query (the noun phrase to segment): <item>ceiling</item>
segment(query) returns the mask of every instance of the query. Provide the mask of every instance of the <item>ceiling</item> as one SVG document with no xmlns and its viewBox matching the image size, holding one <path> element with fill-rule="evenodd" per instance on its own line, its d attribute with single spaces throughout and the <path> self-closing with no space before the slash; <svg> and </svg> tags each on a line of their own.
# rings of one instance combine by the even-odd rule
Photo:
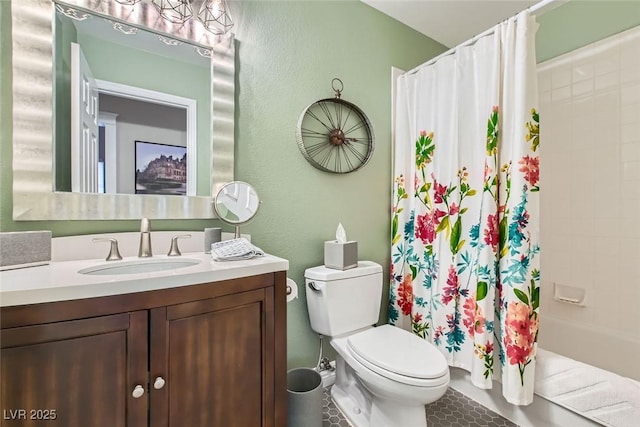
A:
<svg viewBox="0 0 640 427">
<path fill-rule="evenodd" d="M 541 0 L 360 0 L 371 6 L 448 47 L 453 47 L 492 27 L 507 18 L 539 2 Z"/>
</svg>

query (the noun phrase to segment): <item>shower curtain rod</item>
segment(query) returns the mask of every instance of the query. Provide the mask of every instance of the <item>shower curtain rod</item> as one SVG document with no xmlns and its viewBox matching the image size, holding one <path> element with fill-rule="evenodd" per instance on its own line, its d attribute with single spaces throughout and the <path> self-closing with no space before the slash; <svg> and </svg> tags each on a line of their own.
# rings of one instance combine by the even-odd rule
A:
<svg viewBox="0 0 640 427">
<path fill-rule="evenodd" d="M 406 74 L 414 74 L 424 67 L 431 65 L 438 61 L 441 58 L 454 54 L 459 48 L 474 44 L 478 40 L 483 37 L 490 35 L 495 31 L 495 26 L 454 47 L 418 66 L 405 73 Z M 539 15 L 543 14 L 559 6 L 568 2 L 570 0 L 543 0 L 526 9 L 531 13 L 536 13 Z"/>
</svg>

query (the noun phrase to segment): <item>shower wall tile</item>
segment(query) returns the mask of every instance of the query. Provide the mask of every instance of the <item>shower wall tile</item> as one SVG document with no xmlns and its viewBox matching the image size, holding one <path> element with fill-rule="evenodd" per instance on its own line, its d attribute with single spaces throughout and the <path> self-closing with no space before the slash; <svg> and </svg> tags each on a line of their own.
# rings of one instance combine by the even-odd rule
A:
<svg viewBox="0 0 640 427">
<path fill-rule="evenodd" d="M 619 224 L 620 235 L 629 238 L 640 239 L 640 228 L 638 222 L 639 215 L 632 215 L 629 212 L 629 216 L 625 216 L 620 219 Z"/>
<path fill-rule="evenodd" d="M 640 162 L 636 162 L 624 161 L 623 164 L 623 179 L 626 181 L 640 181 Z"/>
<path fill-rule="evenodd" d="M 636 104 L 640 103 L 640 84 L 634 84 L 630 85 L 625 85 L 623 92 L 621 94 L 621 105 L 624 106 L 632 104 Z"/>
<path fill-rule="evenodd" d="M 640 122 L 633 122 L 627 123 L 622 125 L 621 130 L 621 143 L 629 143 L 633 142 L 637 140 L 640 134 Z"/>
<path fill-rule="evenodd" d="M 611 72 L 606 74 L 600 75 L 595 78 L 595 89 L 598 90 L 608 89 L 614 87 L 619 84 L 620 80 L 619 74 L 616 70 L 616 72 Z"/>
<path fill-rule="evenodd" d="M 551 88 L 551 73 L 549 72 L 540 72 L 538 75 L 538 90 L 541 92 L 548 92 Z"/>
<path fill-rule="evenodd" d="M 634 67 L 640 66 L 640 43 L 637 41 L 628 46 L 621 49 L 621 61 L 622 71 L 630 69 Z M 636 80 L 638 77 L 636 73 Z"/>
<path fill-rule="evenodd" d="M 620 73 L 620 79 L 622 83 L 637 82 L 638 80 L 638 76 L 637 71 L 632 68 L 638 66 L 635 64 L 631 63 L 623 66 L 626 67 L 622 69 Z"/>
<path fill-rule="evenodd" d="M 620 94 L 619 90 L 609 90 L 607 91 L 597 90 L 597 92 L 593 98 L 595 105 L 595 111 L 599 116 L 606 115 L 612 119 L 614 119 L 619 116 L 615 114 L 619 106 L 620 100 Z"/>
<path fill-rule="evenodd" d="M 597 76 L 606 74 L 614 72 L 619 72 L 619 53 L 618 49 L 613 49 L 609 52 L 605 53 L 599 55 L 594 58 L 595 62 L 595 73 Z"/>
<path fill-rule="evenodd" d="M 571 87 L 569 86 L 562 86 L 564 87 L 555 88 L 552 92 L 552 96 L 551 94 L 552 101 L 558 101 L 567 100 L 571 95 Z"/>
<path fill-rule="evenodd" d="M 573 83 L 585 80 L 591 80 L 594 75 L 594 65 L 592 61 L 586 61 L 582 63 L 577 63 L 573 65 L 572 72 L 573 70 L 572 77 Z"/>
<path fill-rule="evenodd" d="M 594 268 L 594 275 L 602 277 L 603 276 L 607 277 L 612 270 L 617 270 L 620 257 L 619 252 L 619 239 L 612 236 L 598 236 L 593 238 L 593 245 L 596 249 Z"/>
<path fill-rule="evenodd" d="M 628 105 L 621 108 L 621 114 L 620 119 L 621 123 L 625 124 L 630 123 L 640 122 L 640 108 L 636 105 Z M 640 142 L 640 135 L 638 135 L 638 139 Z"/>
<path fill-rule="evenodd" d="M 540 92 L 539 96 L 539 100 L 541 104 L 543 103 L 547 103 L 551 101 L 551 91 L 543 91 L 545 92 Z"/>
<path fill-rule="evenodd" d="M 572 88 L 572 92 L 573 96 L 577 96 L 590 94 L 593 90 L 594 86 L 594 83 L 592 79 L 588 79 L 584 81 L 580 81 L 573 83 Z"/>
<path fill-rule="evenodd" d="M 570 66 L 564 66 L 566 67 L 559 68 L 553 71 L 551 77 L 552 88 L 555 89 L 570 85 L 571 81 L 571 75 L 572 71 Z"/>
<path fill-rule="evenodd" d="M 622 185 L 621 190 L 624 195 L 625 193 L 625 197 L 636 198 L 640 198 L 640 186 L 638 183 L 631 181 L 626 181 L 628 182 L 623 182 Z"/>
<path fill-rule="evenodd" d="M 562 322 L 566 327 L 541 332 L 541 347 L 605 368 L 623 373 L 625 369 L 617 366 L 606 356 L 610 351 L 593 351 L 593 342 L 575 339 L 589 329 L 594 337 L 626 337 L 624 346 L 631 343 L 640 350 L 640 330 L 637 326 L 637 302 L 640 298 L 640 147 L 640 26 L 620 35 L 618 44 L 608 39 L 577 50 L 539 65 L 539 76 L 541 127 L 541 270 L 543 279 L 541 308 L 544 314 Z M 557 302 L 553 299 L 553 283 L 584 288 L 587 292 L 586 307 Z"/>
<path fill-rule="evenodd" d="M 622 144 L 621 149 L 621 161 L 640 161 L 640 140 L 637 141 L 634 141 L 627 143 Z"/>
</svg>

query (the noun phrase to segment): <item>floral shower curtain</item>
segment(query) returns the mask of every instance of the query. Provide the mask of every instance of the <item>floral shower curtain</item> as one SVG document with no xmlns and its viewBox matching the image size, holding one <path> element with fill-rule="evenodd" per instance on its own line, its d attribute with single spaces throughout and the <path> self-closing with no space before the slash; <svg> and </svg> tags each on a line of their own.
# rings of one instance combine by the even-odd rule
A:
<svg viewBox="0 0 640 427">
<path fill-rule="evenodd" d="M 398 81 L 392 219 L 392 250 L 389 319 L 390 323 L 410 330 L 437 346 L 451 365 L 469 370 L 473 383 L 480 388 L 491 388 L 493 378 L 501 380 L 505 398 L 513 404 L 526 405 L 532 401 L 538 321 L 539 291 L 539 180 L 537 91 L 534 38 L 537 25 L 527 11 L 496 26 L 495 32 L 415 73 L 402 76 Z"/>
</svg>

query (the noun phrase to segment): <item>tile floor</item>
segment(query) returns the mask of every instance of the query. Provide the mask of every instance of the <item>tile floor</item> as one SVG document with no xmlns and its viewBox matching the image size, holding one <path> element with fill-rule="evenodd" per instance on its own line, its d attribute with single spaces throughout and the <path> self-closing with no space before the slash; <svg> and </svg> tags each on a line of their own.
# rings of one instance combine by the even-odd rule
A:
<svg viewBox="0 0 640 427">
<path fill-rule="evenodd" d="M 449 388 L 443 397 L 437 401 L 427 406 L 427 422 L 429 427 L 517 427 L 517 425 L 493 412 L 453 389 Z M 323 427 L 349 427 L 349 425 L 341 413 L 332 402 L 330 396 L 330 388 L 324 389 L 323 406 Z"/>
</svg>

